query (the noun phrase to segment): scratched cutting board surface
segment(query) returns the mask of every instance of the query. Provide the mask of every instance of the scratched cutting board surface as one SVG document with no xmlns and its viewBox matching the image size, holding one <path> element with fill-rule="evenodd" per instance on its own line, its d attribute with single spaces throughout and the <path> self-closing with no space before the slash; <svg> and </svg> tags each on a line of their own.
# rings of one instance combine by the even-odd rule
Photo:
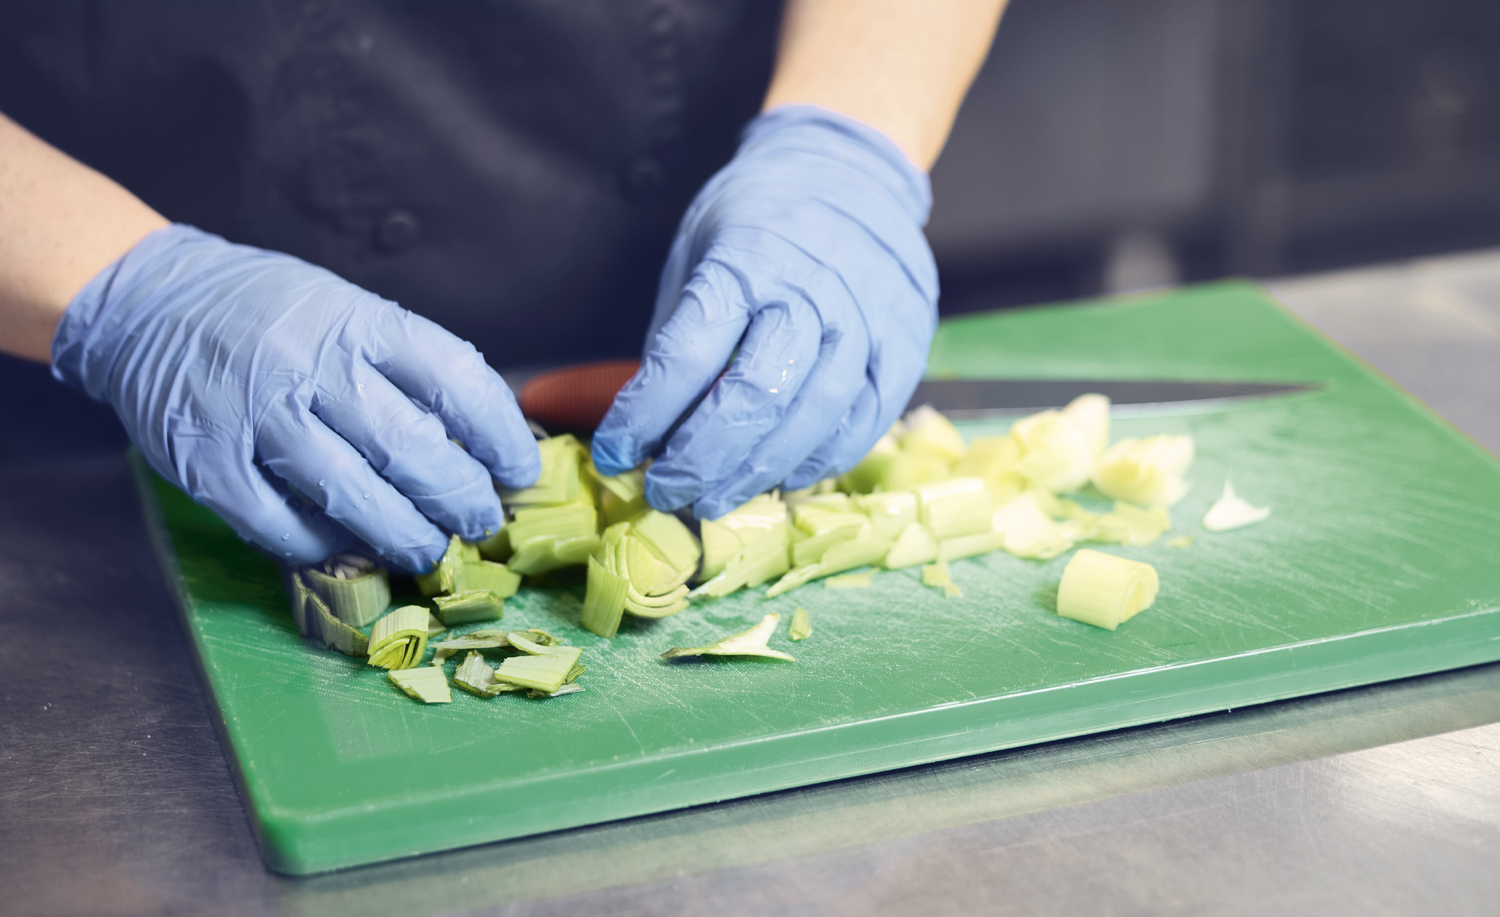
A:
<svg viewBox="0 0 1500 917">
<path fill-rule="evenodd" d="M 944 323 L 930 357 L 931 376 L 1251 380 L 1323 383 L 1316 392 L 1232 403 L 1118 412 L 1112 435 L 1191 433 L 1198 446 L 1191 493 L 1173 510 L 1174 536 L 1196 535 L 1190 547 L 1106 548 L 1156 565 L 1163 585 L 1156 605 L 1112 634 L 1054 615 L 1055 588 L 1069 555 L 1044 563 L 997 554 L 952 565 L 964 597 L 947 601 L 912 570 L 880 573 L 869 590 L 830 590 L 816 584 L 767 601 L 764 587 L 656 622 L 629 621 L 612 642 L 579 629 L 581 577 L 526 589 L 507 603 L 504 626 L 545 628 L 584 648 L 586 692 L 540 701 L 507 695 L 486 701 L 455 691 L 453 704 L 424 706 L 397 693 L 380 670 L 304 643 L 296 634 L 276 566 L 184 495 L 143 472 L 143 492 L 267 860 L 280 872 L 309 873 L 670 809 L 931 761 L 1500 659 L 1500 463 L 1382 377 L 1291 316 L 1256 286 L 1235 281 L 1118 303 L 1069 305 L 966 317 Z M 809 610 L 816 632 L 802 643 L 772 640 L 798 661 L 661 661 L 668 647 L 698 645 L 799 605 Z M 1213 536 L 1197 522 L 1228 476 L 1251 501 L 1275 508 L 1267 523 Z M 1000 433 L 1004 424 L 973 424 L 965 434 Z"/>
</svg>

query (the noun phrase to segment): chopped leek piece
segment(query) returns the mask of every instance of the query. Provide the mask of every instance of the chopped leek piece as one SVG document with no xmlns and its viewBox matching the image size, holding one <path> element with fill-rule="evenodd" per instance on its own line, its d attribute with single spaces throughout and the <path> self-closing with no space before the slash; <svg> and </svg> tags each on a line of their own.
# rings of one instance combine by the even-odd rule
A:
<svg viewBox="0 0 1500 917">
<path fill-rule="evenodd" d="M 1143 509 L 1118 500 L 1112 511 L 1098 517 L 1095 521 L 1090 537 L 1094 540 L 1131 545 L 1147 545 L 1152 543 L 1166 531 L 1170 529 L 1170 519 L 1165 508 L 1159 506 Z"/>
<path fill-rule="evenodd" d="M 630 536 L 646 545 L 658 559 L 679 572 L 679 578 L 675 579 L 674 586 L 686 582 L 695 570 L 702 555 L 702 550 L 697 538 L 676 516 L 651 510 L 631 523 Z"/>
<path fill-rule="evenodd" d="M 393 669 L 406 669 L 417 665 L 426 651 L 428 612 L 424 607 L 411 605 L 398 608 L 374 623 L 370 635 L 368 649 L 370 665 Z"/>
<path fill-rule="evenodd" d="M 820 564 L 816 563 L 794 568 L 781 577 L 767 590 L 766 598 L 773 598 L 786 592 L 799 587 L 817 578 L 827 575 L 832 571 L 825 570 Z"/>
<path fill-rule="evenodd" d="M 685 585 L 679 586 L 671 592 L 660 596 L 648 596 L 638 592 L 633 586 L 628 585 L 624 611 L 635 616 L 651 618 L 662 618 L 676 614 L 688 607 L 689 588 Z"/>
<path fill-rule="evenodd" d="M 1195 539 L 1192 535 L 1178 537 L 1164 542 L 1169 547 L 1184 549 L 1190 546 Z"/>
<path fill-rule="evenodd" d="M 432 600 L 437 608 L 437 615 L 444 624 L 450 627 L 462 624 L 482 621 L 499 620 L 503 615 L 503 601 L 487 590 L 477 590 L 436 597 Z"/>
<path fill-rule="evenodd" d="M 1095 463 L 1092 475 L 1094 484 L 1107 496 L 1141 506 L 1169 506 L 1181 499 L 1188 489 L 1184 477 L 1193 459 L 1194 447 L 1192 437 L 1185 435 L 1162 435 L 1139 439 L 1122 439 L 1109 448 Z"/>
<path fill-rule="evenodd" d="M 425 597 L 453 591 L 458 572 L 465 562 L 465 546 L 457 535 L 453 535 L 444 554 L 432 571 L 415 577 L 419 589 Z"/>
<path fill-rule="evenodd" d="M 1221 497 L 1212 505 L 1203 518 L 1202 525 L 1205 530 L 1212 532 L 1224 532 L 1262 521 L 1268 517 L 1271 511 L 1269 507 L 1261 508 L 1255 507 L 1237 496 L 1231 482 L 1226 479 Z"/>
<path fill-rule="evenodd" d="M 448 703 L 453 700 L 445 676 L 441 669 L 430 667 L 422 667 L 413 669 L 394 669 L 388 672 L 388 679 L 409 696 L 428 704 L 437 703 Z"/>
<path fill-rule="evenodd" d="M 558 638 L 537 628 L 513 632 L 497 630 L 477 630 L 450 640 L 428 644 L 435 649 L 452 651 L 489 649 L 514 647 L 510 637 L 515 636 L 525 640 L 531 645 L 552 646 L 558 643 Z"/>
<path fill-rule="evenodd" d="M 1059 615 L 1111 630 L 1152 604 L 1158 592 L 1158 575 L 1151 565 L 1137 562 L 1087 549 L 1081 549 L 1071 559 L 1064 571 L 1058 592 L 1057 607 Z"/>
<path fill-rule="evenodd" d="M 1060 411 L 1049 410 L 1024 418 L 1013 425 L 1010 434 L 1022 454 L 1014 469 L 1031 482 L 1052 492 L 1071 492 L 1088 483 L 1091 466 L 1107 441 L 1109 401 L 1101 395 L 1082 395 Z"/>
<path fill-rule="evenodd" d="M 574 647 L 537 647 L 546 651 L 539 654 L 506 658 L 495 673 L 495 678 L 499 681 L 550 694 L 558 691 L 566 681 L 581 655 L 581 649 Z"/>
<path fill-rule="evenodd" d="M 854 573 L 832 576 L 825 580 L 824 584 L 826 588 L 840 589 L 869 588 L 872 584 L 873 571 L 861 573 Z"/>
<path fill-rule="evenodd" d="M 675 647 L 662 654 L 663 658 L 670 659 L 688 656 L 712 655 L 719 656 L 759 656 L 794 661 L 794 657 L 782 652 L 768 649 L 767 643 L 780 621 L 780 614 L 768 613 L 758 624 L 746 631 L 723 638 L 707 646 L 685 648 Z"/>
<path fill-rule="evenodd" d="M 471 650 L 458 667 L 453 676 L 453 683 L 465 691 L 480 697 L 494 697 L 501 693 L 519 690 L 518 686 L 497 681 L 495 677 L 495 669 L 485 662 L 481 654 Z"/>
<path fill-rule="evenodd" d="M 746 587 L 752 588 L 784 574 L 790 569 L 789 544 L 790 528 L 784 523 L 767 530 L 750 542 L 726 563 L 723 571 L 701 585 L 690 594 L 694 597 L 718 598 Z"/>
<path fill-rule="evenodd" d="M 951 479 L 917 488 L 916 492 L 920 506 L 920 521 L 927 526 L 938 539 L 989 531 L 994 510 L 993 499 L 983 480 L 977 476 Z"/>
<path fill-rule="evenodd" d="M 586 451 L 573 435 L 565 434 L 539 441 L 537 445 L 540 453 L 542 467 L 537 480 L 531 487 L 515 490 L 502 490 L 500 494 L 505 505 L 514 507 L 553 506 L 574 503 L 593 504 L 592 481 L 584 467 Z"/>
<path fill-rule="evenodd" d="M 703 556 L 699 582 L 705 583 L 720 574 L 734 556 L 762 539 L 771 538 L 780 543 L 784 553 L 787 537 L 788 506 L 772 492 L 758 496 L 716 520 L 702 522 L 700 528 Z"/>
<path fill-rule="evenodd" d="M 941 559 L 934 563 L 924 566 L 922 572 L 922 581 L 925 586 L 941 588 L 946 598 L 962 597 L 962 590 L 952 581 L 947 561 Z"/>
<path fill-rule="evenodd" d="M 838 573 L 848 570 L 881 562 L 887 555 L 892 545 L 891 540 L 878 538 L 871 535 L 864 535 L 859 538 L 835 544 L 822 554 L 817 564 L 828 574 Z"/>
<path fill-rule="evenodd" d="M 518 510 L 509 528 L 513 553 L 508 563 L 509 569 L 521 575 L 536 575 L 567 566 L 583 564 L 590 553 L 598 546 L 597 513 L 591 504 L 570 504 Z"/>
<path fill-rule="evenodd" d="M 453 592 L 488 591 L 500 599 L 505 599 L 515 594 L 521 582 L 521 576 L 502 564 L 483 560 L 477 561 L 466 561 L 457 572 Z"/>
<path fill-rule="evenodd" d="M 884 559 L 884 565 L 891 570 L 930 562 L 937 558 L 939 546 L 937 540 L 926 526 L 918 522 L 912 522 L 903 529 Z"/>
<path fill-rule="evenodd" d="M 985 554 L 1004 548 L 1007 536 L 1002 532 L 989 531 L 970 535 L 957 536 L 939 540 L 938 545 L 938 561 L 943 562 Z"/>
<path fill-rule="evenodd" d="M 300 571 L 294 569 L 291 575 L 293 586 L 293 615 L 306 625 L 306 636 L 320 640 L 328 647 L 346 655 L 358 657 L 366 656 L 368 652 L 368 640 L 362 632 L 341 621 L 332 614 L 324 600 L 305 583 Z"/>
<path fill-rule="evenodd" d="M 943 460 L 932 456 L 900 452 L 868 455 L 840 480 L 852 493 L 870 493 L 878 491 L 912 490 L 921 485 L 942 480 L 949 476 L 949 464 Z"/>
<path fill-rule="evenodd" d="M 446 627 L 436 616 L 429 612 L 427 630 L 428 638 L 430 642 L 433 638 L 445 632 Z"/>
<path fill-rule="evenodd" d="M 600 637 L 611 638 L 616 635 L 624 610 L 629 580 L 608 569 L 590 556 L 587 567 L 587 587 L 580 624 Z"/>
<path fill-rule="evenodd" d="M 321 570 L 316 567 L 303 568 L 303 575 L 306 585 L 321 597 L 335 617 L 353 627 L 364 627 L 385 611 L 391 601 L 388 572 L 368 558 L 352 554 L 339 554 L 323 562 Z"/>
<path fill-rule="evenodd" d="M 477 544 L 482 559 L 504 563 L 511 555 L 509 528 L 503 528 Z"/>
<path fill-rule="evenodd" d="M 813 631 L 807 611 L 801 607 L 797 607 L 794 612 L 790 623 L 788 636 L 791 641 L 798 642 L 810 636 Z"/>
<path fill-rule="evenodd" d="M 791 563 L 795 566 L 803 566 L 817 562 L 828 549 L 836 544 L 857 539 L 863 536 L 872 536 L 873 528 L 867 518 L 860 513 L 857 518 L 844 525 L 826 530 L 818 534 L 804 537 L 791 545 Z"/>
<path fill-rule="evenodd" d="M 995 512 L 992 522 L 994 531 L 1003 535 L 1003 549 L 1017 556 L 1041 559 L 1051 559 L 1070 549 L 1073 544 L 1069 529 L 1049 518 L 1039 507 L 1036 491 L 1029 491 Z"/>
<path fill-rule="evenodd" d="M 964 455 L 965 445 L 962 436 L 948 419 L 929 405 L 923 405 L 906 414 L 903 420 L 904 433 L 899 437 L 899 445 L 902 451 L 911 455 L 931 457 L 951 465 Z"/>
<path fill-rule="evenodd" d="M 853 503 L 869 517 L 873 535 L 880 538 L 895 539 L 907 525 L 919 520 L 918 499 L 916 493 L 908 491 L 889 491 L 857 496 Z"/>
</svg>

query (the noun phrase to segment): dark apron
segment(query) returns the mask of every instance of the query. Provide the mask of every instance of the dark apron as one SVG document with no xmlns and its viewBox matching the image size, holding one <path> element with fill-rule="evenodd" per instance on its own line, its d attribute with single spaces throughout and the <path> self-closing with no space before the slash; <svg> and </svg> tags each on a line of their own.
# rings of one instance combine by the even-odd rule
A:
<svg viewBox="0 0 1500 917">
<path fill-rule="evenodd" d="M 678 218 L 698 187 L 733 154 L 739 128 L 756 113 L 769 76 L 781 4 L 759 0 L 455 0 L 432 2 L 130 0 L 93 2 L 11 0 L 0 19 L 0 109 L 36 134 L 122 183 L 161 213 L 237 241 L 296 254 L 437 321 L 477 345 L 498 368 L 638 353 L 658 278 Z"/>
</svg>

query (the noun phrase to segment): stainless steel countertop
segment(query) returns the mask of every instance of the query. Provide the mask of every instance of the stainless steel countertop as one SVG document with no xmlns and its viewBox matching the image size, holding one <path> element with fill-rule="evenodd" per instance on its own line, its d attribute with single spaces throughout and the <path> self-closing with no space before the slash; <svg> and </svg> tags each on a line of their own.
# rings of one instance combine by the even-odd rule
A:
<svg viewBox="0 0 1500 917">
<path fill-rule="evenodd" d="M 1177 721 L 306 879 L 276 877 L 261 863 L 172 603 L 152 558 L 124 461 L 107 454 L 0 467 L 0 872 L 0 911 L 9 914 L 697 914 L 1137 914 L 1301 914 L 1490 913 L 1500 907 L 1500 664 Z M 1278 281 L 1272 287 L 1293 308 L 1414 392 L 1493 451 L 1500 451 L 1500 251 Z"/>
</svg>

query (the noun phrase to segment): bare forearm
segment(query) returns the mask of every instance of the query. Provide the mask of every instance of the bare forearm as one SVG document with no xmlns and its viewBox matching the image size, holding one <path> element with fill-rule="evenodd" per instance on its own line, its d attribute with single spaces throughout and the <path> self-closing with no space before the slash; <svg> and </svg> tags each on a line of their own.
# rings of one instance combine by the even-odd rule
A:
<svg viewBox="0 0 1500 917">
<path fill-rule="evenodd" d="M 919 167 L 930 168 L 945 142 L 959 106 L 990 46 L 1005 0 L 790 0 L 786 9 L 778 58 L 764 108 L 793 103 L 814 103 L 868 123 L 893 139 Z"/>
<path fill-rule="evenodd" d="M 51 340 L 60 317 L 75 294 L 93 277 L 148 233 L 168 224 L 166 220 L 113 181 L 54 149 L 0 114 L 0 330 L 0 350 L 32 360 L 48 361 Z"/>
</svg>

